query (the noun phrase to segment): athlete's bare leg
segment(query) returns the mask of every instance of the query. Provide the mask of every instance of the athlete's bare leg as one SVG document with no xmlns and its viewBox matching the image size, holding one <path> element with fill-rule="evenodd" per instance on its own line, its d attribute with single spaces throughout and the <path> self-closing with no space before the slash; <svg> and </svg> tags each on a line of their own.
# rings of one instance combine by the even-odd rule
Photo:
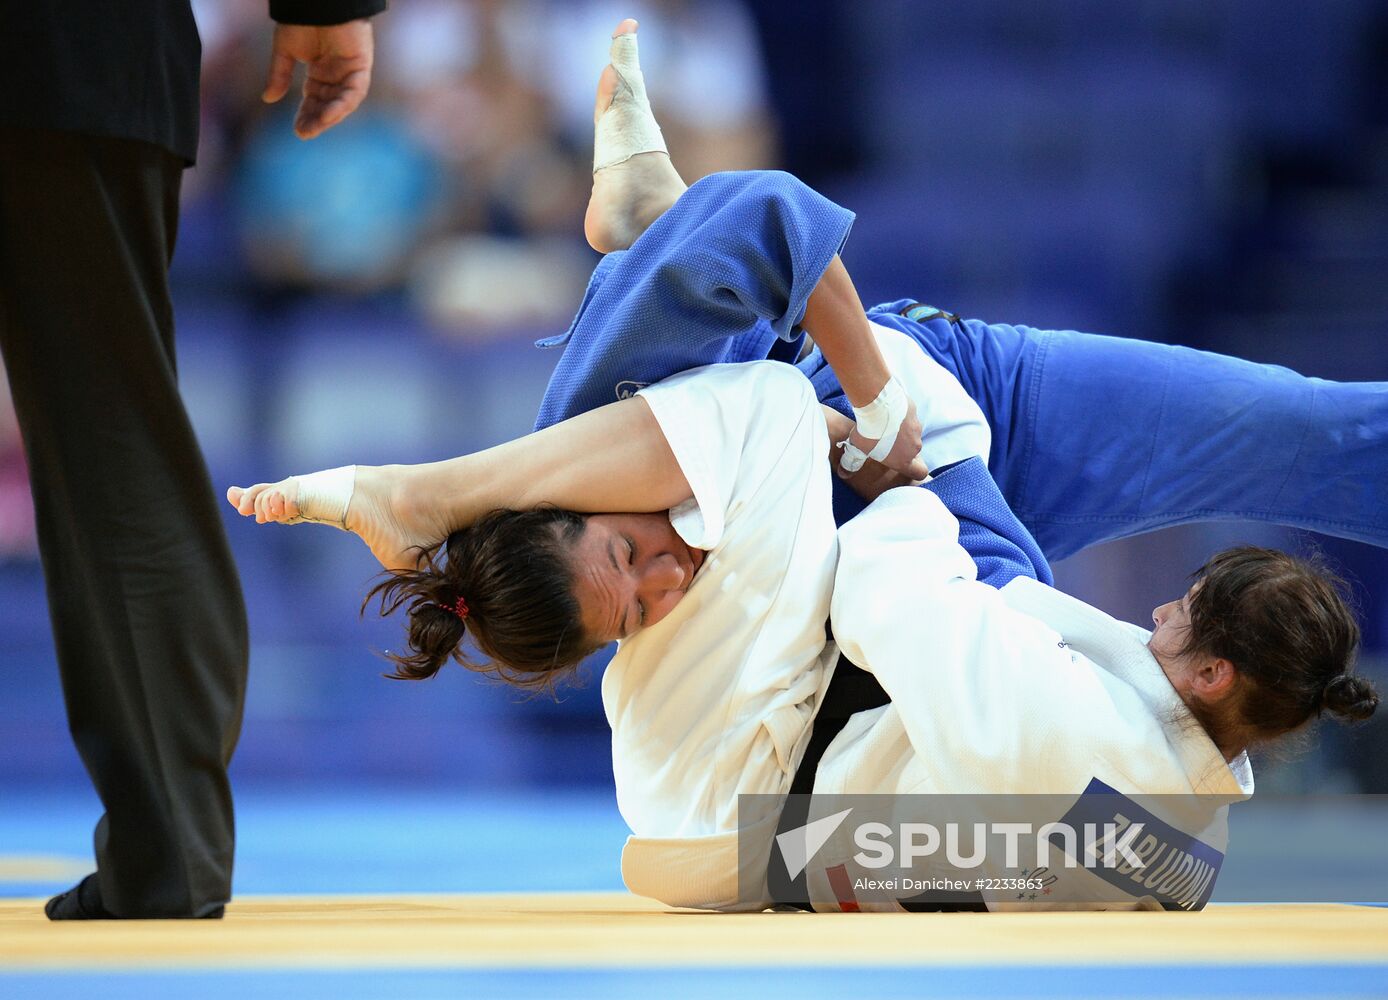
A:
<svg viewBox="0 0 1388 1000">
<path fill-rule="evenodd" d="M 323 479 L 316 473 L 301 498 L 301 477 L 228 489 L 227 500 L 244 516 L 254 515 L 257 523 L 328 523 L 360 536 L 385 569 L 416 568 L 420 551 L 440 543 L 453 529 L 435 495 L 448 463 L 435 463 L 431 466 L 356 466 L 351 474 Z M 592 247 L 604 253 L 628 247 L 687 189 L 664 149 L 631 152 L 643 145 L 664 145 L 648 105 L 633 45 L 638 22 L 625 18 L 613 34 L 612 61 L 600 75 L 594 113 L 597 154 L 600 159 L 585 220 L 585 233 Z"/>
<path fill-rule="evenodd" d="M 677 200 L 687 187 L 677 172 L 664 145 L 646 99 L 643 79 L 635 55 L 636 20 L 627 18 L 618 25 L 613 35 L 612 62 L 601 72 L 594 110 L 595 134 L 595 166 L 592 191 L 585 218 L 585 235 L 592 248 L 604 253 L 630 247 L 647 227 Z M 630 152 L 643 145 L 662 147 L 648 151 Z M 615 163 L 606 161 L 626 156 Z"/>
</svg>

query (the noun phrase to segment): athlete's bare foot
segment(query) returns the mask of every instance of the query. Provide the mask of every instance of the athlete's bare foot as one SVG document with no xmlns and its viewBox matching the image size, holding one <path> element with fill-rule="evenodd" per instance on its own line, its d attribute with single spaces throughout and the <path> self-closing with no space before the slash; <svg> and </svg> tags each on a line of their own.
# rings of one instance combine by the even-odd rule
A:
<svg viewBox="0 0 1388 1000">
<path fill-rule="evenodd" d="M 594 112 L 595 134 L 595 166 L 592 191 L 585 218 L 585 236 L 592 247 L 602 253 L 629 247 L 687 188 L 673 166 L 647 102 L 643 79 L 635 55 L 636 20 L 628 18 L 619 24 L 613 36 L 612 61 L 600 75 Z"/>
<path fill-rule="evenodd" d="M 422 549 L 430 548 L 447 537 L 448 528 L 431 517 L 428 511 L 412 501 L 412 492 L 405 486 L 406 468 L 398 466 L 357 466 L 354 485 L 345 515 L 345 528 L 361 538 L 385 569 L 415 569 Z M 227 500 L 244 516 L 254 516 L 257 523 L 312 523 L 312 519 L 322 517 L 322 511 L 299 509 L 299 477 L 291 477 L 277 483 L 256 485 L 246 488 L 233 486 L 227 490 Z"/>
</svg>

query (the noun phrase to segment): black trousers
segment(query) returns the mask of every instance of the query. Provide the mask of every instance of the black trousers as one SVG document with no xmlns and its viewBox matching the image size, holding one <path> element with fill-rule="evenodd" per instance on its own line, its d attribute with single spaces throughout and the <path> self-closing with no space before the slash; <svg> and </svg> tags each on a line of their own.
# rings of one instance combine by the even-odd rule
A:
<svg viewBox="0 0 1388 1000">
<path fill-rule="evenodd" d="M 208 473 L 176 385 L 174 323 L 167 276 L 176 234 L 182 163 L 150 143 L 44 130 L 0 128 L 0 342 L 29 459 L 50 612 L 71 733 L 106 810 L 94 833 L 101 901 L 116 917 L 213 915 L 229 899 L 234 843 L 233 811 L 227 769 L 240 730 L 247 674 L 247 637 L 243 598 Z"/>
</svg>

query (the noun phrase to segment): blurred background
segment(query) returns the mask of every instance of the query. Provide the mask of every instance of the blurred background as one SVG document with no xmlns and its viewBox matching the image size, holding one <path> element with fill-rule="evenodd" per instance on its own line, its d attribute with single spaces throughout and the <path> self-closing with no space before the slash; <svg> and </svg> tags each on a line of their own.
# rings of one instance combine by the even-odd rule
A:
<svg viewBox="0 0 1388 1000">
<path fill-rule="evenodd" d="M 270 30 L 263 0 L 197 0 L 204 50 L 202 147 L 186 178 L 175 275 L 181 382 L 218 489 L 344 464 L 432 460 L 482 448 L 528 432 L 556 355 L 531 345 L 567 327 L 596 258 L 580 232 L 590 178 L 592 96 L 612 26 L 637 16 L 649 93 L 676 163 L 688 181 L 717 169 L 787 168 L 859 214 L 844 257 L 867 304 L 909 295 L 972 318 L 1124 335 L 1218 350 L 1339 380 L 1388 380 L 1388 8 L 1373 0 L 1070 0 L 594 2 L 399 0 L 379 19 L 374 90 L 357 116 L 310 144 L 292 136 L 290 109 L 260 103 Z M 225 512 L 245 588 L 253 637 L 249 702 L 233 773 L 238 789 L 296 795 L 381 786 L 424 797 L 587 796 L 605 838 L 615 831 L 607 731 L 597 691 L 600 657 L 559 700 L 528 699 L 455 668 L 423 685 L 386 681 L 380 651 L 400 641 L 400 625 L 356 612 L 377 567 L 359 542 L 325 527 L 259 527 Z M 7 398 L 0 401 L 0 802 L 78 796 L 84 833 L 96 813 L 61 710 L 22 451 Z M 1353 584 L 1365 628 L 1364 670 L 1388 686 L 1388 552 L 1263 525 L 1185 528 L 1093 550 L 1056 567 L 1063 588 L 1139 624 L 1215 549 L 1241 541 L 1323 551 Z M 1388 791 L 1388 727 L 1381 719 L 1352 733 L 1327 724 L 1307 748 L 1265 762 L 1257 780 L 1265 791 Z"/>
</svg>

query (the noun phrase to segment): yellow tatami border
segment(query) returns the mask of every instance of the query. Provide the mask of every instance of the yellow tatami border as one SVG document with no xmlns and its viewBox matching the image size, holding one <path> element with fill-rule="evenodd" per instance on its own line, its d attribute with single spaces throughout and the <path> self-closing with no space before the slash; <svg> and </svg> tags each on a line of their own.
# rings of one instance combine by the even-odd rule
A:
<svg viewBox="0 0 1388 1000">
<path fill-rule="evenodd" d="M 776 913 L 729 915 L 672 910 L 624 893 L 554 894 L 243 896 L 231 904 L 223 921 L 119 921 L 51 923 L 42 916 L 42 899 L 0 899 L 0 969 L 369 967 L 374 968 L 760 966 L 853 966 L 1384 963 L 1388 968 L 1388 909 L 1331 904 L 1215 905 L 1200 913 L 828 914 Z"/>
</svg>

